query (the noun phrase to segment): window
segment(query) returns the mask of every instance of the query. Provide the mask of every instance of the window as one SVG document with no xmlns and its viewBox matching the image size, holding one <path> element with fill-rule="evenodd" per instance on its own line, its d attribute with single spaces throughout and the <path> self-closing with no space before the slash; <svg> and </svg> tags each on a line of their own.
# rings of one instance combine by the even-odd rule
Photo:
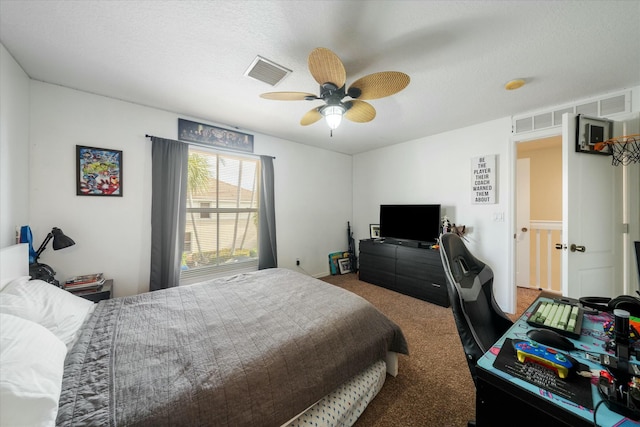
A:
<svg viewBox="0 0 640 427">
<path fill-rule="evenodd" d="M 202 219 L 206 219 L 211 218 L 211 215 L 209 211 L 205 211 L 204 210 L 200 212 L 200 218 Z M 201 208 L 206 208 L 204 209 L 210 208 L 211 204 L 208 202 L 201 202 L 200 205 Z"/>
<path fill-rule="evenodd" d="M 254 271 L 258 269 L 258 226 L 260 161 L 256 158 L 226 153 L 222 154 L 202 148 L 192 146 L 189 150 L 188 185 L 186 208 L 187 215 L 185 230 L 185 239 L 182 259 L 181 284 L 191 283 L 209 277 L 214 277 L 244 271 Z"/>
<path fill-rule="evenodd" d="M 183 254 L 188 253 L 192 251 L 191 247 L 191 243 L 192 237 L 190 232 L 186 232 L 185 234 L 184 241 L 183 250 Z M 184 259 L 184 254 L 183 257 Z"/>
</svg>

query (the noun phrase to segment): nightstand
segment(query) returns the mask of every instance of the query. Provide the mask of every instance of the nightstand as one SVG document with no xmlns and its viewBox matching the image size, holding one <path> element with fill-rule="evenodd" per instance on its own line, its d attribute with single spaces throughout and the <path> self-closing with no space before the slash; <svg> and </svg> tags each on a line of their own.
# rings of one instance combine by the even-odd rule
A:
<svg viewBox="0 0 640 427">
<path fill-rule="evenodd" d="M 75 292 L 71 292 L 75 295 L 87 299 L 96 303 L 102 300 L 110 299 L 112 291 L 113 283 L 113 279 L 107 279 L 103 285 L 99 290 L 82 290 Z"/>
</svg>

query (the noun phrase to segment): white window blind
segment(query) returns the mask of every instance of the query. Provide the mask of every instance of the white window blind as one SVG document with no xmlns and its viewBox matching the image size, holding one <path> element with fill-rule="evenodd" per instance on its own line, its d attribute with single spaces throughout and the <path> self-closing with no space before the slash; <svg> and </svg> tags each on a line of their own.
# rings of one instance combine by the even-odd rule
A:
<svg viewBox="0 0 640 427">
<path fill-rule="evenodd" d="M 259 159 L 226 153 L 218 153 L 201 148 L 191 147 L 189 157 L 189 170 L 186 208 L 187 214 L 185 230 L 185 241 L 182 260 L 181 284 L 187 284 L 205 279 L 247 271 L 254 271 L 258 269 L 258 225 L 260 164 Z"/>
</svg>

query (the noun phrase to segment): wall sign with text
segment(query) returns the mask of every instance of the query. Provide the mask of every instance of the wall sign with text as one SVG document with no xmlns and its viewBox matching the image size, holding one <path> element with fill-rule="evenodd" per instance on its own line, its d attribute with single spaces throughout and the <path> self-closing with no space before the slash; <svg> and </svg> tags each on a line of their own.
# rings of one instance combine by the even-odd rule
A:
<svg viewBox="0 0 640 427">
<path fill-rule="evenodd" d="M 495 169 L 496 155 L 487 155 L 473 158 L 471 162 L 471 200 L 472 204 L 495 204 L 496 200 L 495 196 L 496 192 L 496 176 Z"/>
</svg>

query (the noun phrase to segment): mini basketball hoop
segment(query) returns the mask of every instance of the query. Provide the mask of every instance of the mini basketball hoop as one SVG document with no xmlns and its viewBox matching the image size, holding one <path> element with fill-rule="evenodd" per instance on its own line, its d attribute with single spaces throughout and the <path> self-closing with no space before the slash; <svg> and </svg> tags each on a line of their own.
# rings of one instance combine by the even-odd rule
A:
<svg viewBox="0 0 640 427">
<path fill-rule="evenodd" d="M 621 164 L 626 166 L 627 165 L 640 162 L 640 134 L 631 134 L 633 135 L 621 136 L 614 138 L 595 144 L 594 149 L 597 151 L 602 151 L 607 146 L 609 146 L 612 153 L 612 165 L 617 166 Z"/>
</svg>

